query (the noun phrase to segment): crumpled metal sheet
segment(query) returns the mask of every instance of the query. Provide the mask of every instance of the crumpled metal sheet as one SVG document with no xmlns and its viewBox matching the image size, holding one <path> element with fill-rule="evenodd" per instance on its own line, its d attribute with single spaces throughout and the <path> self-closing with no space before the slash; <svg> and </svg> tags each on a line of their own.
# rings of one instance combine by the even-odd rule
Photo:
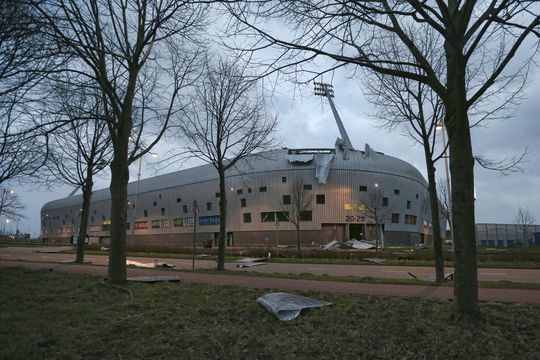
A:
<svg viewBox="0 0 540 360">
<path fill-rule="evenodd" d="M 289 321 L 298 317 L 302 309 L 309 308 L 328 306 L 332 305 L 332 303 L 320 300 L 297 295 L 280 292 L 276 292 L 274 293 L 268 293 L 257 299 L 257 302 L 269 312 L 277 317 L 280 321 Z"/>
<path fill-rule="evenodd" d="M 314 157 L 314 154 L 287 154 L 286 157 L 289 162 L 292 163 L 300 162 L 301 163 L 308 163 L 312 161 Z"/>
<path fill-rule="evenodd" d="M 327 178 L 329 174 L 332 162 L 334 158 L 334 154 L 317 154 L 315 157 L 316 169 L 316 173 L 315 175 L 317 179 L 319 184 L 326 184 Z"/>
</svg>

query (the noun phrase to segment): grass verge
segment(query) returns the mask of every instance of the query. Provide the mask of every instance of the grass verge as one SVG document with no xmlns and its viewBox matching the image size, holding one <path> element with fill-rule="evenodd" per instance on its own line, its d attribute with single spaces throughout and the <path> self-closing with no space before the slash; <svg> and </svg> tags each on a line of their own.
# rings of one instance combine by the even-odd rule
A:
<svg viewBox="0 0 540 360">
<path fill-rule="evenodd" d="M 223 286 L 171 284 L 130 284 L 126 286 L 134 293 L 131 299 L 125 293 L 102 285 L 96 277 L 43 271 L 25 271 L 17 269 L 1 269 L 0 274 L 0 340 L 0 358 L 7 359 L 296 359 L 536 359 L 540 351 L 537 335 L 540 313 L 540 306 L 513 304 L 481 304 L 481 318 L 467 319 L 454 316 L 452 302 L 417 299 L 308 293 L 304 294 L 332 302 L 335 306 L 303 311 L 299 318 L 290 322 L 280 322 L 256 304 L 255 300 L 266 291 Z"/>
<path fill-rule="evenodd" d="M 267 273 L 252 271 L 247 271 L 243 272 L 226 270 L 195 270 L 200 273 L 223 274 L 241 276 L 268 277 L 286 279 L 296 279 L 322 281 L 348 282 L 363 283 L 384 284 L 405 285 L 440 286 L 453 286 L 453 281 L 446 281 L 442 283 L 418 279 L 402 279 L 382 278 L 351 276 L 337 276 L 325 274 L 321 275 L 306 273 L 297 274 L 295 273 Z M 540 284 L 532 283 L 525 283 L 506 281 L 478 281 L 478 288 L 524 289 L 540 290 Z M 176 270 L 180 272 L 186 271 L 191 272 L 191 270 Z"/>
</svg>

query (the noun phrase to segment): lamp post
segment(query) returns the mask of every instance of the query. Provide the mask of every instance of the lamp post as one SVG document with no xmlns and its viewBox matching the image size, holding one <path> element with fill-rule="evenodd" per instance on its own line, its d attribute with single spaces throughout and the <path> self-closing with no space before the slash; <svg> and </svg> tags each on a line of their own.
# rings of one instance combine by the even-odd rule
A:
<svg viewBox="0 0 540 360">
<path fill-rule="evenodd" d="M 441 123 L 436 126 L 436 129 L 440 129 L 442 133 L 442 137 L 444 152 L 445 169 L 446 179 L 447 193 L 446 191 L 449 216 L 450 228 L 450 239 L 452 243 L 452 248 L 454 243 L 453 234 L 453 223 L 452 206 L 451 191 L 449 171 L 448 158 L 447 152 L 446 131 L 445 125 Z"/>
<path fill-rule="evenodd" d="M 195 268 L 195 244 L 196 232 L 197 218 L 197 214 L 199 210 L 198 205 L 196 200 L 194 200 L 193 203 L 193 212 L 194 216 L 193 217 L 194 225 L 192 247 L 192 270 L 196 269 Z"/>
<path fill-rule="evenodd" d="M 140 184 L 142 165 L 142 161 L 143 157 L 142 155 L 139 159 L 138 164 L 138 171 L 137 176 L 136 189 L 135 198 L 132 205 L 131 220 L 131 221 L 133 225 L 131 228 L 131 232 L 130 236 L 132 245 L 134 243 L 135 225 L 135 220 L 136 208 L 138 204 L 138 200 L 140 189 Z M 158 154 L 153 152 L 148 152 L 151 156 L 151 157 L 155 158 L 158 157 Z"/>
</svg>

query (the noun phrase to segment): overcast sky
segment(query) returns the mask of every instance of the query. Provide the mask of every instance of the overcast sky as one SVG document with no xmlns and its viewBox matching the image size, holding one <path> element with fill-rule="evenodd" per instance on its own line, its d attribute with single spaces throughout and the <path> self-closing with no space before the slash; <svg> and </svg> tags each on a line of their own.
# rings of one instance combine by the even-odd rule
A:
<svg viewBox="0 0 540 360">
<path fill-rule="evenodd" d="M 476 210 L 476 222 L 512 223 L 519 205 L 528 209 L 539 222 L 540 220 L 540 127 L 538 126 L 540 110 L 540 72 L 536 71 L 530 75 L 530 83 L 526 91 L 526 99 L 521 105 L 515 117 L 510 119 L 493 121 L 487 127 L 473 129 L 473 145 L 475 154 L 485 156 L 491 159 L 504 159 L 521 153 L 528 145 L 528 154 L 520 172 L 505 176 L 476 166 L 475 179 L 477 193 Z M 273 98 L 273 109 L 279 117 L 278 136 L 281 140 L 281 146 L 292 148 L 315 147 L 333 147 L 339 132 L 326 99 L 314 96 L 311 87 L 293 88 L 284 82 L 276 91 Z M 398 130 L 390 133 L 378 127 L 376 122 L 370 116 L 373 112 L 362 94 L 360 82 L 337 76 L 333 79 L 336 105 L 353 144 L 358 149 L 363 149 L 366 142 L 376 150 L 404 160 L 414 165 L 426 176 L 422 149 L 407 138 Z M 23 232 L 29 232 L 33 235 L 38 235 L 40 227 L 39 210 L 48 201 L 67 196 L 73 188 L 59 187 L 48 191 L 43 189 L 33 190 L 16 186 L 15 188 L 26 208 L 24 212 L 25 218 L 20 220 L 19 229 Z M 153 176 L 156 172 L 145 163 L 142 178 Z M 444 177 L 444 163 L 440 161 L 437 171 L 438 177 Z M 108 179 L 97 180 L 97 188 L 108 187 Z M 131 178 L 133 182 L 136 178 L 136 164 L 131 166 Z M 6 225 L 7 230 L 15 231 L 16 220 Z M 160 173 L 174 171 L 170 168 Z M 191 166 L 185 163 L 184 168 Z"/>
</svg>

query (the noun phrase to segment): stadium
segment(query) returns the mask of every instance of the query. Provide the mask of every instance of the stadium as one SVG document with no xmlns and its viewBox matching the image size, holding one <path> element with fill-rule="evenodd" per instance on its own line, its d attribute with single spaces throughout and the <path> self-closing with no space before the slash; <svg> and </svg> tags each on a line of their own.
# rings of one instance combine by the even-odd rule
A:
<svg viewBox="0 0 540 360">
<path fill-rule="evenodd" d="M 332 148 L 293 149 L 283 148 L 250 155 L 238 162 L 226 175 L 227 203 L 227 246 L 283 246 L 296 244 L 297 231 L 302 246 L 319 246 L 333 241 L 362 240 L 379 240 L 387 245 L 414 245 L 431 242 L 431 219 L 427 182 L 416 168 L 404 161 L 373 150 L 367 143 L 363 150 L 354 149 L 333 103 L 331 90 L 325 84 L 318 84 L 319 95 L 327 96 L 341 136 Z M 208 164 L 130 183 L 128 187 L 128 222 L 126 226 L 128 248 L 178 248 L 191 246 L 195 238 L 197 246 L 217 244 L 220 220 L 219 211 L 219 186 L 218 173 L 212 165 Z M 43 242 L 68 243 L 78 232 L 82 194 L 46 203 L 41 210 L 41 234 Z M 110 193 L 108 188 L 93 192 L 88 231 L 89 241 L 107 246 L 110 240 Z"/>
<path fill-rule="evenodd" d="M 307 206 L 301 209 L 300 236 L 303 245 L 319 245 L 335 240 L 361 239 L 374 240 L 376 223 L 368 215 L 370 198 L 380 194 L 380 206 L 385 215 L 379 221 L 386 245 L 412 245 L 429 241 L 430 215 L 427 184 L 418 170 L 406 162 L 373 150 L 366 144 L 364 151 L 352 150 L 339 144 L 334 149 L 279 149 L 250 155 L 227 173 L 226 182 L 228 205 L 227 233 L 229 246 L 269 246 L 295 244 L 296 228 L 288 219 L 287 213 L 292 210 L 291 196 L 300 183 L 305 194 Z M 217 170 L 211 165 L 204 165 L 130 183 L 128 187 L 128 248 L 144 244 L 158 247 L 191 246 L 197 216 L 196 237 L 198 243 L 216 243 L 219 229 L 219 184 Z M 47 203 L 41 210 L 42 236 L 43 241 L 66 243 L 78 229 L 82 196 L 75 195 Z M 108 189 L 94 191 L 91 205 L 88 234 L 92 243 L 108 244 L 110 221 L 110 194 Z M 193 211 L 195 202 L 199 211 Z"/>
</svg>

